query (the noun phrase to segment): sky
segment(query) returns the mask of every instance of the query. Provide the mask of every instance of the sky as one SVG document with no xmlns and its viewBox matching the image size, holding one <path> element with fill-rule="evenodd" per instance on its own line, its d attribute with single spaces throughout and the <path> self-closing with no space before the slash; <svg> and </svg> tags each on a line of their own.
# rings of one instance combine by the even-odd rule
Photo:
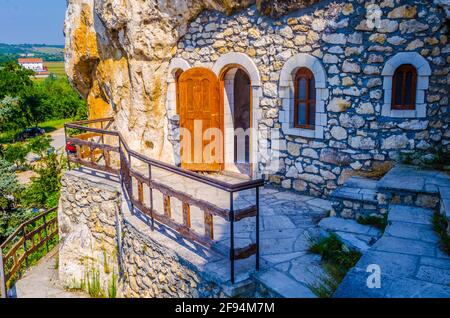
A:
<svg viewBox="0 0 450 318">
<path fill-rule="evenodd" d="M 29 43 L 32 44 L 43 44 L 64 45 L 64 40 L 63 29 L 66 6 L 66 0 L 0 0 L 0 43 L 15 44 Z"/>
</svg>

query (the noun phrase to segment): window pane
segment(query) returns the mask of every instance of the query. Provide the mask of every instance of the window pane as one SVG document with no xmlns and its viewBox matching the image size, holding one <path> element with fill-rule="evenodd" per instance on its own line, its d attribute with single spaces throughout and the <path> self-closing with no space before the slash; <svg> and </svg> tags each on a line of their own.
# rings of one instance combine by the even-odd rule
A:
<svg viewBox="0 0 450 318">
<path fill-rule="evenodd" d="M 315 81 L 314 76 L 310 81 L 310 99 L 314 101 L 316 100 L 316 94 Z"/>
<path fill-rule="evenodd" d="M 315 102 L 313 101 L 312 100 L 310 104 L 309 119 L 309 125 L 314 126 L 315 126 L 316 111 L 315 110 Z"/>
<path fill-rule="evenodd" d="M 300 78 L 298 81 L 298 99 L 303 100 L 307 99 L 306 98 L 306 83 L 307 83 L 305 78 Z"/>
<path fill-rule="evenodd" d="M 411 105 L 412 103 L 412 81 L 413 74 L 410 72 L 408 72 L 404 75 L 406 75 L 406 82 L 405 93 L 405 97 L 404 104 L 407 105 Z"/>
<path fill-rule="evenodd" d="M 395 79 L 396 81 L 396 85 L 395 98 L 394 103 L 397 105 L 402 105 L 402 99 L 403 79 L 404 73 L 400 72 L 399 72 L 396 77 Z"/>
<path fill-rule="evenodd" d="M 298 103 L 298 125 L 305 125 L 306 123 L 306 103 Z"/>
</svg>

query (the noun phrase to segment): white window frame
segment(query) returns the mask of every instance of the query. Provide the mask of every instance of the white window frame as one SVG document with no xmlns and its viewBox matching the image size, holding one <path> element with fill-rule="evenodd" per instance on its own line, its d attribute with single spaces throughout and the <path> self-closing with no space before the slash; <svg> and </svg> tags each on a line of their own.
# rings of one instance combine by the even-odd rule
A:
<svg viewBox="0 0 450 318">
<path fill-rule="evenodd" d="M 383 79 L 384 101 L 382 108 L 381 115 L 384 116 L 398 118 L 422 118 L 426 117 L 425 91 L 429 88 L 429 78 L 431 75 L 431 69 L 427 60 L 416 52 L 400 52 L 387 61 L 382 72 Z M 392 97 L 393 77 L 398 67 L 405 64 L 409 64 L 415 66 L 417 73 L 417 83 L 415 109 L 413 110 L 404 110 L 392 109 Z"/>
<path fill-rule="evenodd" d="M 288 135 L 320 139 L 324 139 L 324 131 L 327 124 L 327 114 L 325 110 L 325 102 L 328 98 L 329 94 L 329 90 L 326 86 L 327 78 L 325 70 L 320 60 L 315 57 L 305 53 L 300 53 L 290 58 L 283 67 L 280 74 L 279 87 L 279 95 L 282 101 L 282 110 L 279 114 L 279 119 L 284 133 Z M 314 74 L 316 91 L 316 117 L 314 130 L 294 127 L 294 78 L 297 70 L 304 67 L 307 68 Z"/>
</svg>

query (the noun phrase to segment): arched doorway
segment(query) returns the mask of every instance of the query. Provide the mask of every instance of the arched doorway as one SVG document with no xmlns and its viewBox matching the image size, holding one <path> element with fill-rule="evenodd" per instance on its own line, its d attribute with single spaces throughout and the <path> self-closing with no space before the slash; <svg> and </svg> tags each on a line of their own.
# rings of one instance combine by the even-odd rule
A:
<svg viewBox="0 0 450 318">
<path fill-rule="evenodd" d="M 225 169 L 229 171 L 251 176 L 251 165 L 250 160 L 251 150 L 251 82 L 247 72 L 238 66 L 229 66 L 222 75 L 223 91 L 224 124 L 225 132 L 225 144 L 224 148 L 225 154 Z"/>
<path fill-rule="evenodd" d="M 178 79 L 177 92 L 180 121 L 181 167 L 195 171 L 219 171 L 223 169 L 223 113 L 219 99 L 220 92 L 219 87 L 219 82 L 215 73 L 206 68 L 196 67 L 183 72 Z"/>
</svg>

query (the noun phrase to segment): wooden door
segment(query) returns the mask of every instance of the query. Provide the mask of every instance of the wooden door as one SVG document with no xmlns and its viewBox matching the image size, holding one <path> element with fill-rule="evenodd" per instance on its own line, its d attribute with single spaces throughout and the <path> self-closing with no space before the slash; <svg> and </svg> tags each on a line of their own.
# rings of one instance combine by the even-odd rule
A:
<svg viewBox="0 0 450 318">
<path fill-rule="evenodd" d="M 219 171 L 223 169 L 223 121 L 219 95 L 219 82 L 215 74 L 210 70 L 205 68 L 197 67 L 188 70 L 182 73 L 179 79 L 178 85 L 179 93 L 181 148 L 181 166 L 186 169 L 197 171 Z M 182 131 L 188 132 L 187 134 Z"/>
</svg>

